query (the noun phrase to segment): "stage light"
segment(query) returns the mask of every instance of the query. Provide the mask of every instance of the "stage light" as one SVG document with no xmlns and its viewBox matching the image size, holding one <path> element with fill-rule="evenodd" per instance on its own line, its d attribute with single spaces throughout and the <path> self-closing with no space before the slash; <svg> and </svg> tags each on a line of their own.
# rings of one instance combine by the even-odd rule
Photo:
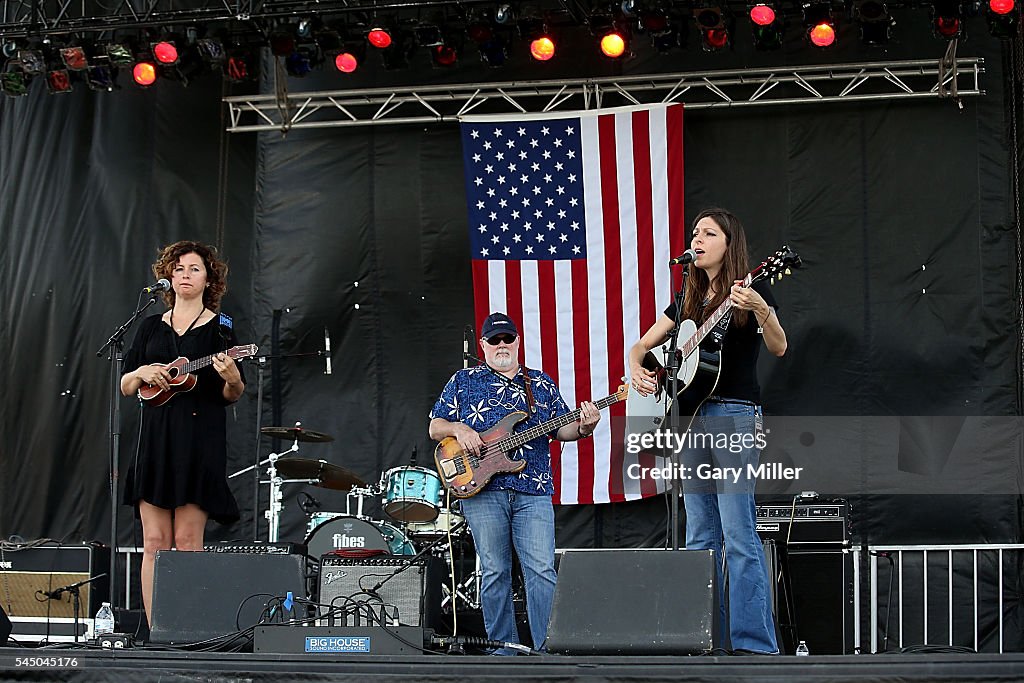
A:
<svg viewBox="0 0 1024 683">
<path fill-rule="evenodd" d="M 772 6 L 765 4 L 758 4 L 751 8 L 749 13 L 752 23 L 758 26 L 768 26 L 774 23 L 776 18 L 776 14 Z"/>
<path fill-rule="evenodd" d="M 640 13 L 638 20 L 638 30 L 642 32 L 656 33 L 667 30 L 668 24 L 668 18 L 662 10 L 655 8 L 649 8 Z"/>
<path fill-rule="evenodd" d="M 500 4 L 496 9 L 494 17 L 495 24 L 506 25 L 512 23 L 515 18 L 515 14 L 510 4 Z"/>
<path fill-rule="evenodd" d="M 752 34 L 755 48 L 759 50 L 772 50 L 781 49 L 783 42 L 784 22 L 771 4 L 761 3 L 750 8 L 749 15 L 751 19 Z"/>
<path fill-rule="evenodd" d="M 0 89 L 6 95 L 10 97 L 17 97 L 27 95 L 29 77 L 19 69 L 19 65 L 12 66 L 12 62 L 8 62 L 5 69 L 17 69 L 19 70 L 6 70 L 0 74 Z"/>
<path fill-rule="evenodd" d="M 932 26 L 934 35 L 940 39 L 949 40 L 960 37 L 963 32 L 963 8 L 959 0 L 936 0 L 932 7 Z"/>
<path fill-rule="evenodd" d="M 295 77 L 303 77 L 309 74 L 315 66 L 319 65 L 324 61 L 317 44 L 298 46 L 295 51 L 285 58 L 285 67 L 288 74 Z"/>
<path fill-rule="evenodd" d="M 406 30 L 395 30 L 390 33 L 391 41 L 390 46 L 381 51 L 385 70 L 397 70 L 407 68 L 416 48 L 416 44 L 413 32 Z"/>
<path fill-rule="evenodd" d="M 179 53 L 174 43 L 170 41 L 161 41 L 152 45 L 152 50 L 154 57 L 159 64 L 165 66 L 171 66 L 176 65 L 179 61 Z"/>
<path fill-rule="evenodd" d="M 530 45 L 530 53 L 533 58 L 539 61 L 547 61 L 553 58 L 557 49 L 554 42 L 549 36 L 543 36 L 532 41 Z"/>
<path fill-rule="evenodd" d="M 46 69 L 46 65 L 44 57 L 41 51 L 35 50 L 24 49 L 18 51 L 17 55 L 21 65 L 21 70 L 25 73 L 31 75 L 42 74 Z"/>
<path fill-rule="evenodd" d="M 375 27 L 368 32 L 367 39 L 372 46 L 381 49 L 385 49 L 392 45 L 392 37 L 389 31 L 380 27 Z"/>
<path fill-rule="evenodd" d="M 156 67 L 153 62 L 145 61 L 140 61 L 135 64 L 132 71 L 134 81 L 139 85 L 145 87 L 151 86 L 156 80 Z"/>
<path fill-rule="evenodd" d="M 1007 39 L 1014 37 L 1017 33 L 1017 25 L 1019 18 L 1019 14 L 1016 10 L 1014 0 L 989 0 L 986 16 L 991 35 L 996 38 Z"/>
<path fill-rule="evenodd" d="M 480 54 L 482 61 L 491 67 L 499 67 L 504 65 L 508 55 L 506 42 L 500 37 L 496 36 L 491 40 L 485 42 L 480 45 Z"/>
<path fill-rule="evenodd" d="M 47 89 L 50 94 L 58 94 L 67 93 L 72 91 L 72 86 L 70 76 L 70 72 L 66 69 L 56 69 L 47 72 L 46 77 Z"/>
<path fill-rule="evenodd" d="M 335 58 L 335 65 L 338 71 L 345 73 L 353 73 L 358 67 L 358 59 L 353 54 L 346 52 L 341 52 Z"/>
<path fill-rule="evenodd" d="M 702 46 L 705 51 L 718 51 L 727 47 L 730 43 L 731 16 L 725 13 L 721 7 L 704 7 L 696 11 L 695 18 L 702 40 Z"/>
<path fill-rule="evenodd" d="M 125 44 L 117 43 L 111 43 L 106 46 L 106 54 L 111 65 L 116 66 L 129 66 L 135 62 L 129 49 Z"/>
<path fill-rule="evenodd" d="M 862 42 L 869 45 L 879 45 L 888 43 L 890 36 L 890 30 L 894 22 L 885 3 L 880 0 L 859 0 L 854 6 L 854 16 L 860 25 L 860 33 Z"/>
<path fill-rule="evenodd" d="M 224 74 L 227 79 L 232 82 L 241 82 L 246 81 L 255 76 L 254 59 L 252 55 L 246 50 L 240 48 L 233 51 L 228 55 L 224 70 Z"/>
<path fill-rule="evenodd" d="M 226 56 L 224 45 L 220 40 L 213 38 L 201 38 L 196 41 L 196 48 L 201 58 L 212 65 L 219 66 L 224 63 Z"/>
<path fill-rule="evenodd" d="M 63 62 L 69 70 L 76 71 L 84 71 L 88 66 L 88 61 L 83 48 L 77 47 L 68 47 L 60 49 L 60 55 Z"/>
<path fill-rule="evenodd" d="M 114 89 L 114 74 L 110 66 L 101 64 L 96 64 L 90 66 L 86 72 L 86 82 L 90 89 L 98 91 L 102 90 L 111 91 Z"/>
<path fill-rule="evenodd" d="M 416 42 L 423 47 L 433 47 L 443 45 L 445 42 L 440 28 L 436 25 L 422 24 L 415 28 Z"/>
<path fill-rule="evenodd" d="M 804 4 L 804 21 L 806 29 L 806 35 L 811 44 L 817 47 L 824 48 L 832 46 L 836 39 L 836 25 L 831 6 L 828 2 Z"/>
<path fill-rule="evenodd" d="M 614 59 L 619 58 L 626 52 L 627 43 L 623 36 L 616 32 L 612 32 L 603 36 L 600 41 L 600 47 L 603 54 L 608 57 Z"/>
</svg>

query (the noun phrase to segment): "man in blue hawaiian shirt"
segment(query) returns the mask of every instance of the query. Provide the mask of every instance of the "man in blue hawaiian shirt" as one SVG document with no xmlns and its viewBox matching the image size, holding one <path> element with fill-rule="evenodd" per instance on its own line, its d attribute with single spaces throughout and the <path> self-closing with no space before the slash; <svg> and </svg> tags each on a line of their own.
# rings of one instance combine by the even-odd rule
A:
<svg viewBox="0 0 1024 683">
<path fill-rule="evenodd" d="M 521 472 L 497 475 L 478 494 L 462 501 L 463 512 L 470 526 L 481 565 L 481 602 L 488 639 L 518 644 L 511 585 L 513 544 L 522 567 L 526 592 L 527 611 L 534 648 L 541 649 L 545 640 L 555 587 L 553 487 L 549 446 L 550 439 L 572 441 L 591 436 L 601 416 L 592 402 L 582 402 L 580 420 L 565 425 L 553 433 L 531 440 L 508 455 L 528 463 Z M 434 441 L 453 436 L 467 453 L 478 454 L 483 443 L 479 434 L 495 425 L 512 411 L 524 411 L 530 416 L 515 430 L 519 433 L 570 411 L 554 382 L 544 371 L 528 369 L 531 408 L 519 355 L 521 340 L 515 323 L 503 313 L 492 313 L 483 323 L 480 344 L 486 364 L 458 371 L 447 383 L 430 413 L 429 435 Z M 516 654 L 512 649 L 503 648 L 495 654 Z"/>
</svg>

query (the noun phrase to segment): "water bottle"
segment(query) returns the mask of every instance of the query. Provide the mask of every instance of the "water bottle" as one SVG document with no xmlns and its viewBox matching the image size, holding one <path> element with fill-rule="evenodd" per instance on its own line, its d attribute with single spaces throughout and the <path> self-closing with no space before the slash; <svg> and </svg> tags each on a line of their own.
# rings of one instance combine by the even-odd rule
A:
<svg viewBox="0 0 1024 683">
<path fill-rule="evenodd" d="M 109 602 L 103 602 L 95 617 L 94 626 L 94 635 L 98 637 L 99 635 L 113 633 L 115 625 L 113 611 Z"/>
<path fill-rule="evenodd" d="M 810 651 L 805 641 L 801 640 L 798 645 L 795 651 L 795 656 L 810 656 Z"/>
</svg>

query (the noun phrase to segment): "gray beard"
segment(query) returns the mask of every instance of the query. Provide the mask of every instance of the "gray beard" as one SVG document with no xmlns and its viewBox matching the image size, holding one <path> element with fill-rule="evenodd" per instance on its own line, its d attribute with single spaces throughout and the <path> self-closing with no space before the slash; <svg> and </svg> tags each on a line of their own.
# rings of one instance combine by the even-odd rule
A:
<svg viewBox="0 0 1024 683">
<path fill-rule="evenodd" d="M 492 361 L 492 367 L 497 370 L 504 372 L 513 369 L 515 366 L 515 358 L 510 354 L 506 356 L 496 356 Z"/>
</svg>

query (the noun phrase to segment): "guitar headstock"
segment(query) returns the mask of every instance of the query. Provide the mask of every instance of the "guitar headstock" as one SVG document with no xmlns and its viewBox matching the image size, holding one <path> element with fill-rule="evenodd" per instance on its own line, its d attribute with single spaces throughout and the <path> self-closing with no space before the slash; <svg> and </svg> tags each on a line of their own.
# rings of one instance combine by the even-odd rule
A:
<svg viewBox="0 0 1024 683">
<path fill-rule="evenodd" d="M 802 266 L 802 262 L 798 254 L 786 245 L 785 245 L 759 264 L 748 276 L 748 285 L 767 278 L 773 285 L 777 277 L 780 281 L 785 275 L 792 275 L 792 270 Z"/>
<path fill-rule="evenodd" d="M 258 353 L 258 345 L 253 344 L 235 346 L 225 352 L 230 357 L 235 360 L 237 360 L 249 357 L 254 356 Z"/>
<path fill-rule="evenodd" d="M 617 402 L 622 401 L 626 401 L 629 395 L 629 387 L 628 378 L 624 377 L 623 378 L 624 383 L 619 385 L 617 390 L 614 395 Z"/>
</svg>

